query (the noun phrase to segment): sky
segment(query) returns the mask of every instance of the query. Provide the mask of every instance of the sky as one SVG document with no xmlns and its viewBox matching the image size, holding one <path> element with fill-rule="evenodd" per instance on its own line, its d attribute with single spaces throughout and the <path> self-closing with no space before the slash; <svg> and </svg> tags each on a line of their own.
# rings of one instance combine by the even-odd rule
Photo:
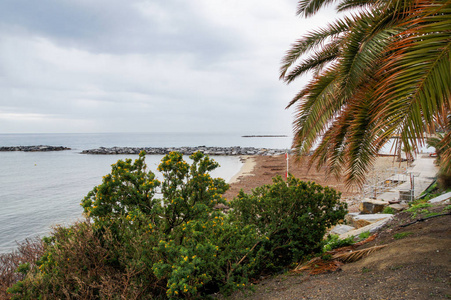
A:
<svg viewBox="0 0 451 300">
<path fill-rule="evenodd" d="M 290 100 L 305 82 L 306 77 L 288 85 L 278 79 L 281 60 L 292 43 L 309 31 L 323 25 L 336 16 L 333 10 L 326 10 L 313 19 L 303 19 L 295 15 L 298 0 L 95 0 L 1 0 L 0 5 L 0 133 L 70 133 L 105 132 L 236 132 L 262 134 L 291 134 L 294 111 L 284 109 Z"/>
</svg>

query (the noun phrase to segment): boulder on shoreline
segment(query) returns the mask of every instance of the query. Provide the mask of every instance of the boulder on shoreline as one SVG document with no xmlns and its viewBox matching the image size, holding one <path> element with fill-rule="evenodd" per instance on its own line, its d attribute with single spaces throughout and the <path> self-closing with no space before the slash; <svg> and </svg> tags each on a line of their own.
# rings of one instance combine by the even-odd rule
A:
<svg viewBox="0 0 451 300">
<path fill-rule="evenodd" d="M 145 151 L 149 155 L 164 155 L 169 153 L 172 151 L 176 151 L 186 155 L 190 155 L 198 151 L 202 152 L 209 155 L 224 156 L 260 155 L 265 155 L 269 156 L 286 154 L 286 152 L 290 153 L 290 150 L 280 149 L 272 149 L 248 147 L 242 147 L 238 146 L 230 147 L 213 147 L 200 146 L 196 147 L 112 147 L 110 148 L 102 147 L 95 149 L 84 150 L 80 153 L 85 154 L 110 155 L 119 154 L 138 154 L 142 151 Z"/>
<path fill-rule="evenodd" d="M 40 145 L 35 145 L 33 146 L 12 146 L 0 147 L 0 151 L 5 152 L 21 151 L 26 152 L 41 152 L 56 151 L 71 150 L 71 148 L 66 147 L 62 146 L 58 146 Z"/>
</svg>

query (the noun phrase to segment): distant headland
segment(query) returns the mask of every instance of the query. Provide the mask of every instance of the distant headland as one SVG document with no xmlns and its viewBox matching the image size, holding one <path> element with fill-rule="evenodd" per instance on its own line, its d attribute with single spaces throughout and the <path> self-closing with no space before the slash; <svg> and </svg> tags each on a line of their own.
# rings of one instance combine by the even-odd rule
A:
<svg viewBox="0 0 451 300">
<path fill-rule="evenodd" d="M 286 135 L 244 135 L 241 137 L 247 138 L 262 137 L 289 137 Z"/>
</svg>

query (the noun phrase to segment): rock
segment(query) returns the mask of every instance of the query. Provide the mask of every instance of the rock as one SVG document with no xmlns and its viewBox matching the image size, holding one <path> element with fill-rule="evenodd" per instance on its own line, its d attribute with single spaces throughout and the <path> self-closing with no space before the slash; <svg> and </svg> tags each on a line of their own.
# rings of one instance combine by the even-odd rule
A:
<svg viewBox="0 0 451 300">
<path fill-rule="evenodd" d="M 358 213 L 349 213 L 345 216 L 345 220 L 347 224 L 351 224 L 349 225 L 356 227 L 353 225 L 354 219 L 354 217 L 360 214 Z"/>
<path fill-rule="evenodd" d="M 374 233 L 378 231 L 394 217 L 390 213 L 389 217 L 383 219 L 369 225 L 356 229 L 340 235 L 339 239 L 344 239 L 350 236 L 354 236 L 355 237 L 364 232 L 369 231 L 370 233 Z"/>
<path fill-rule="evenodd" d="M 409 207 L 407 204 L 403 204 L 399 203 L 400 204 L 392 204 L 388 206 L 390 207 L 394 210 L 398 212 L 406 209 Z"/>
<path fill-rule="evenodd" d="M 71 149 L 66 147 L 60 146 L 59 146 L 37 145 L 39 146 L 18 146 L 4 147 L 0 147 L 0 151 L 4 152 L 9 151 L 15 151 L 34 152 L 43 152 L 56 151 L 71 150 Z"/>
<path fill-rule="evenodd" d="M 346 220 L 348 224 L 358 229 L 379 221 L 383 219 L 391 218 L 393 214 L 364 214 L 352 213 L 345 216 L 345 220 Z"/>
<path fill-rule="evenodd" d="M 209 155 L 225 155 L 229 156 L 242 155 L 279 155 L 284 154 L 288 151 L 284 149 L 270 149 L 247 147 L 242 148 L 238 146 L 230 147 L 212 147 L 201 146 L 197 147 L 161 147 L 157 148 L 151 147 L 136 148 L 130 147 L 116 147 L 108 148 L 102 147 L 95 149 L 83 150 L 81 154 L 101 154 L 105 155 L 118 154 L 139 154 L 142 150 L 149 154 L 164 155 L 172 151 L 176 151 L 186 155 L 190 155 L 196 151 L 200 151 Z"/>
<path fill-rule="evenodd" d="M 329 234 L 335 234 L 340 235 L 355 229 L 355 227 L 347 225 L 339 224 L 341 225 L 337 225 L 330 230 Z"/>
<path fill-rule="evenodd" d="M 447 200 L 449 202 L 450 197 L 451 199 L 451 192 L 449 192 L 444 194 L 443 194 L 439 196 L 429 200 L 428 202 L 431 203 L 438 203 L 442 202 L 446 203 Z"/>
<path fill-rule="evenodd" d="M 369 221 L 364 219 L 356 219 L 358 220 L 354 220 L 353 224 L 355 227 L 356 228 L 360 228 L 368 225 L 372 223 L 372 222 Z"/>
<path fill-rule="evenodd" d="M 383 201 L 379 200 L 368 199 L 364 199 L 361 203 L 359 209 L 362 214 L 373 214 L 378 213 L 383 211 L 386 206 L 388 206 L 388 202 Z"/>
</svg>

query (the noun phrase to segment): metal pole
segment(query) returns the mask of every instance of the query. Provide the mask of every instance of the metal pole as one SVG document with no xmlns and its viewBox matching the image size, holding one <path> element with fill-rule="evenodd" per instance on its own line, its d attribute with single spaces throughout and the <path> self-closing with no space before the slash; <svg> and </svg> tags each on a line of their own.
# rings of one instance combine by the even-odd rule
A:
<svg viewBox="0 0 451 300">
<path fill-rule="evenodd" d="M 286 172 L 286 179 L 288 178 L 289 166 L 289 159 L 287 151 L 286 154 L 285 153 L 287 167 Z"/>
</svg>

